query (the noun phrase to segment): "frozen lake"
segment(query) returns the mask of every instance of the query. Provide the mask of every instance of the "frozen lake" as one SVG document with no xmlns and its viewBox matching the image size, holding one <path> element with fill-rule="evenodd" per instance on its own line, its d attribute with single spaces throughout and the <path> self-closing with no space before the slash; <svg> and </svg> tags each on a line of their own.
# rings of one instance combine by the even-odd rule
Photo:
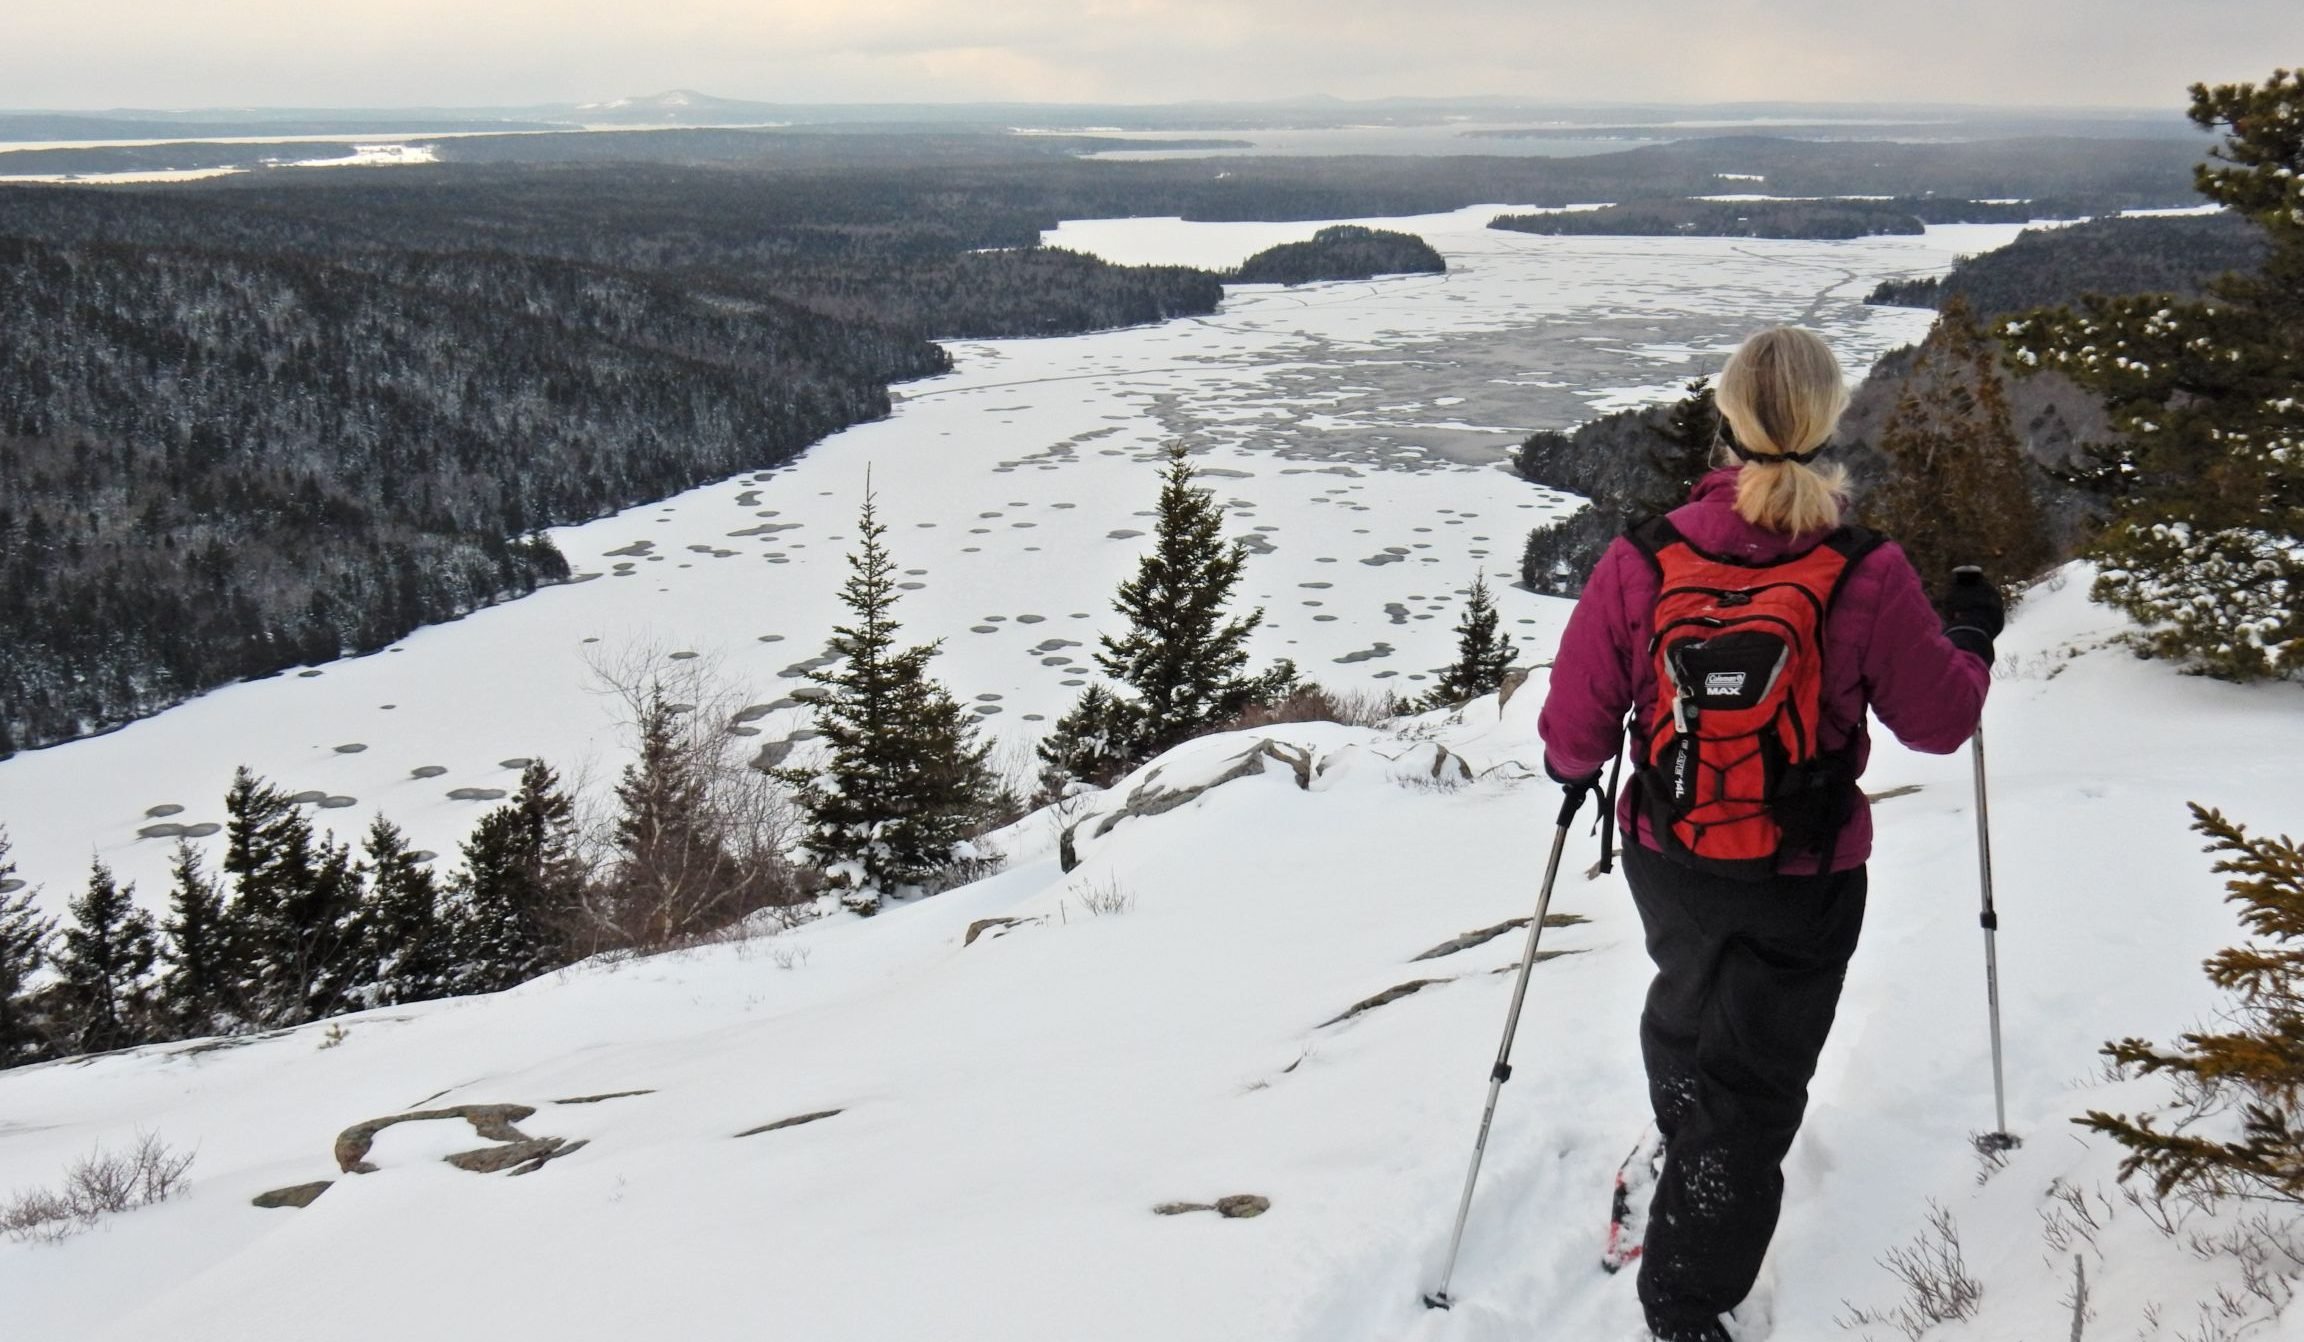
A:
<svg viewBox="0 0 2304 1342">
<path fill-rule="evenodd" d="M 1421 233 L 1449 258 L 1450 274 L 1309 287 L 1235 287 L 1218 315 L 1080 337 L 953 343 L 954 373 L 898 388 L 894 415 L 826 440 L 795 462 L 554 533 L 582 580 L 411 635 L 385 652 L 224 689 L 116 733 L 0 762 L 0 811 L 22 870 L 59 910 L 97 854 L 158 903 L 171 840 L 138 836 L 153 824 L 212 825 L 236 764 L 331 801 L 318 820 L 349 839 L 379 810 L 445 856 L 489 801 L 447 794 L 513 788 L 519 760 L 535 755 L 603 789 L 624 762 L 619 707 L 591 669 L 597 661 L 710 677 L 756 709 L 747 726 L 769 747 L 808 725 L 787 699 L 829 634 L 868 471 L 908 592 L 896 612 L 907 639 L 944 641 L 935 671 L 1018 759 L 1090 677 L 1096 635 L 1119 630 L 1109 599 L 1141 555 L 1162 445 L 1182 440 L 1253 550 L 1240 595 L 1267 610 L 1254 655 L 1293 658 L 1307 677 L 1336 688 L 1417 690 L 1452 654 L 1460 594 L 1480 569 L 1510 582 L 1529 527 L 1575 505 L 1511 475 L 1502 455 L 1532 428 L 1565 428 L 1607 409 L 1669 398 L 1758 325 L 1796 320 L 1825 332 L 1853 372 L 1926 330 L 1928 312 L 1863 307 L 1861 296 L 1883 278 L 1942 273 L 1956 256 L 2004 244 L 2015 226 L 1964 226 L 1847 242 L 1539 237 L 1484 228 L 1499 205 L 1370 224 Z M 1046 240 L 1121 261 L 1231 266 L 1266 245 L 1309 237 L 1321 224 L 1196 224 L 1143 219 L 1066 223 Z M 1548 655 L 1567 606 L 1498 585 L 1500 605 L 1525 659 Z"/>
</svg>

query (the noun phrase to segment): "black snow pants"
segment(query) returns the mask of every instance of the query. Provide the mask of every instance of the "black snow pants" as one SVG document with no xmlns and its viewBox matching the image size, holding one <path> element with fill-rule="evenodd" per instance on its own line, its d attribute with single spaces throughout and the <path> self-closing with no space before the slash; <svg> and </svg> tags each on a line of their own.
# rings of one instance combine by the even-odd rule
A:
<svg viewBox="0 0 2304 1342">
<path fill-rule="evenodd" d="M 1847 964 L 1858 941 L 1868 883 L 1864 869 L 1750 883 L 1688 869 L 1638 844 L 1627 844 L 1623 862 L 1657 972 L 1647 996 L 1640 1033 L 1655 1119 L 1667 1146 L 1646 1229 L 1637 1289 L 1651 1328 L 1662 1334 L 1710 1322 L 1738 1305 L 1751 1289 L 1776 1225 L 1784 1186 L 1780 1167 L 1803 1117 L 1809 1083 L 1834 1018 Z"/>
</svg>

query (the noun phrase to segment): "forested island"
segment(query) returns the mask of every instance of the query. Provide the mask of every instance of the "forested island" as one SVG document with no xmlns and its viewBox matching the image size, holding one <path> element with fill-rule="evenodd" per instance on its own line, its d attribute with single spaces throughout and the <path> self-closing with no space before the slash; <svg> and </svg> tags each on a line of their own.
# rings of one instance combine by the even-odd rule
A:
<svg viewBox="0 0 2304 1342">
<path fill-rule="evenodd" d="M 1632 202 L 1596 209 L 1497 216 L 1490 228 L 1556 236 L 1695 236 L 1776 239 L 1841 240 L 1879 235 L 1918 235 L 1930 224 L 2022 222 L 2041 217 L 2035 204 L 1901 198 L 1885 200 L 1840 199 L 1670 200 Z"/>
<path fill-rule="evenodd" d="M 2263 233 L 2235 214 L 2102 219 L 2055 229 L 2027 230 L 2007 247 L 1961 259 L 1946 277 L 1882 282 L 1866 299 L 1873 304 L 1938 308 L 1953 297 L 1963 298 L 1984 318 L 2069 303 L 2084 294 L 2157 292 L 2189 297 L 2200 295 L 2208 281 L 2228 272 L 2253 270 L 2263 262 Z"/>
<path fill-rule="evenodd" d="M 1228 277 L 1237 282 L 1295 284 L 1334 280 L 1364 280 L 1383 275 L 1446 272 L 1446 262 L 1431 245 L 1416 235 L 1355 225 L 1337 225 L 1319 230 L 1311 240 L 1278 245 L 1253 255 Z"/>
</svg>

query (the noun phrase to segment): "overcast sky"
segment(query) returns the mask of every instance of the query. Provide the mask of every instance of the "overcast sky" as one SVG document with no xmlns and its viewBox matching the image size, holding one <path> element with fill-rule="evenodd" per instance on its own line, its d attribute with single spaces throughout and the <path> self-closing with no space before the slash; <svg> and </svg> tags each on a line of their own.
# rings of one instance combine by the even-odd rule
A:
<svg viewBox="0 0 2304 1342">
<path fill-rule="evenodd" d="M 783 101 L 1127 101 L 1496 94 L 1548 99 L 1654 101 L 1923 101 L 2180 107 L 2188 82 L 2263 79 L 2275 66 L 2304 64 L 2304 5 L 2292 0 L 1720 0 L 727 0 L 0 0 L 0 107 L 69 109 L 214 106 L 465 106 L 592 101 L 684 87 L 728 97 Z"/>
</svg>

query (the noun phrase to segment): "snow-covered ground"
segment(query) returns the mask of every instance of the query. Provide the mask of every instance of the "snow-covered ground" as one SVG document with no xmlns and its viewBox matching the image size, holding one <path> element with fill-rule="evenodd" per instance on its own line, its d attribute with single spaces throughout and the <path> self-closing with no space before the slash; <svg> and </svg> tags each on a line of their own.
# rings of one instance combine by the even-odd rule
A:
<svg viewBox="0 0 2304 1342">
<path fill-rule="evenodd" d="M 1575 503 L 1526 485 L 1500 459 L 1530 428 L 1570 426 L 1601 410 L 1670 398 L 1757 325 L 1801 320 L 1827 333 L 1853 371 L 1924 332 L 1929 313 L 1860 303 L 1881 278 L 1942 272 L 1956 256 L 2006 243 L 2014 227 L 1968 226 L 1848 242 L 1540 237 L 1485 228 L 1501 205 L 1373 224 L 1418 232 L 1448 256 L 1449 274 L 1358 283 L 1235 287 L 1218 315 L 1074 338 L 955 342 L 955 372 L 900 388 L 894 416 L 833 437 L 782 469 L 727 481 L 554 534 L 579 572 L 599 576 L 416 633 L 385 652 L 225 689 L 110 735 L 0 761 L 0 811 L 22 870 L 58 909 L 98 854 L 157 901 L 172 840 L 140 830 L 215 824 L 235 765 L 339 802 L 322 821 L 349 837 L 380 809 L 424 848 L 449 855 L 486 803 L 448 795 L 510 789 L 521 758 L 541 755 L 570 775 L 612 780 L 625 751 L 613 700 L 599 692 L 591 661 L 711 668 L 755 707 L 788 702 L 801 665 L 821 656 L 868 471 L 910 592 L 896 611 L 909 637 L 944 640 L 936 671 L 1019 756 L 1090 678 L 1097 634 L 1117 631 L 1109 599 L 1141 555 L 1162 444 L 1184 440 L 1231 513 L 1229 530 L 1257 547 L 1239 594 L 1267 610 L 1255 655 L 1294 658 L 1308 676 L 1340 689 L 1416 688 L 1451 657 L 1460 596 L 1478 571 L 1512 579 L 1529 528 Z M 1231 266 L 1267 245 L 1310 237 L 1323 224 L 1205 224 L 1141 218 L 1064 224 L 1048 240 L 1122 261 Z M 1561 606 L 1503 589 L 1506 627 L 1533 649 L 1549 644 Z M 784 706 L 751 722 L 764 746 L 806 729 L 804 714 Z"/>
<path fill-rule="evenodd" d="M 1284 761 L 1081 843 L 1081 866 L 1059 871 L 1045 812 L 1008 835 L 1011 866 L 991 879 L 860 922 L 843 915 L 767 939 L 566 972 L 505 994 L 362 1015 L 210 1050 L 174 1045 L 0 1074 L 0 1191 L 52 1182 L 71 1159 L 149 1133 L 197 1155 L 186 1194 L 57 1245 L 0 1243 L 0 1334 L 30 1339 L 689 1338 L 1484 1342 L 1535 1337 L 1626 1342 L 1641 1335 L 1631 1281 L 1597 1269 L 1609 1176 L 1643 1119 L 1634 1024 L 1647 967 L 1621 877 L 1582 878 L 1595 844 L 1579 824 L 1552 909 L 1585 920 L 1549 931 L 1531 993 L 1447 1314 L 1417 1303 L 1435 1283 L 1520 945 L 1517 933 L 1421 962 L 1427 948 L 1530 912 L 1558 792 L 1532 773 L 1543 673 L 1511 701 L 1373 730 L 1309 724 L 1188 744 L 1128 784 L 1204 781 L 1267 738 L 1305 756 L 1308 787 Z M 2094 1050 L 2108 1036 L 2170 1037 L 2214 1008 L 2196 961 L 2238 935 L 2182 809 L 2195 799 L 2275 829 L 2304 809 L 2304 686 L 2238 688 L 2188 677 L 2110 644 L 2118 619 L 2084 602 L 2085 572 L 2035 593 L 2009 628 L 1988 714 L 2011 1126 L 2025 1144 L 1987 1180 L 1967 1138 L 1993 1123 L 1967 759 L 1878 750 L 1867 782 L 1883 799 L 1869 925 L 1788 1171 L 1787 1210 L 1763 1287 L 1778 1342 L 1900 1334 L 1837 1326 L 1848 1305 L 1892 1307 L 1903 1290 L 1876 1260 L 1920 1231 L 1931 1198 L 1953 1215 L 1983 1312 L 1931 1339 L 2064 1339 L 2073 1251 L 2085 1255 L 2098 1338 L 2302 1337 L 2294 1327 L 2205 1331 L 2220 1285 L 2249 1307 L 2234 1260 L 2165 1236 L 2118 1196 L 2112 1152 L 2067 1124 L 2079 1111 L 2156 1103 L 2153 1082 L 2104 1083 Z M 528 1177 L 464 1174 L 436 1157 L 485 1144 L 457 1123 L 387 1130 L 367 1175 L 339 1176 L 329 1148 L 341 1128 L 420 1106 L 532 1104 L 523 1132 L 589 1143 Z M 1257 1219 L 1154 1215 L 1156 1203 L 1268 1197 Z M 2057 1240 L 2052 1180 L 2080 1190 L 2101 1229 Z M 254 1209 L 256 1193 L 328 1177 L 336 1184 L 305 1210 Z M 1339 1022 L 1348 1007 L 1418 978 L 1423 989 Z M 1469 783 L 1432 764 L 1443 746 L 1478 774 Z M 812 1123 L 738 1136 L 780 1120 L 837 1111 Z M 964 945 L 972 923 L 1021 920 Z"/>
</svg>

